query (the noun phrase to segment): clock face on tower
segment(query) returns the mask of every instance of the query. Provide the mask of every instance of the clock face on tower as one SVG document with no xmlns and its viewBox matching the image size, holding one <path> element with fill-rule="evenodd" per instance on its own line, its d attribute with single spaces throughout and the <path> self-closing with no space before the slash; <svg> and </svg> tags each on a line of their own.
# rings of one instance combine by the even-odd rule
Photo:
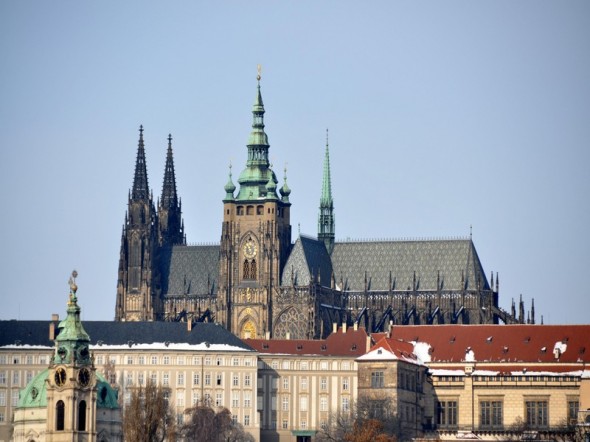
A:
<svg viewBox="0 0 590 442">
<path fill-rule="evenodd" d="M 64 386 L 66 382 L 66 372 L 64 368 L 62 367 L 58 367 L 55 372 L 54 378 L 57 386 Z"/>
<path fill-rule="evenodd" d="M 250 239 L 245 243 L 243 247 L 243 251 L 244 255 L 247 259 L 252 259 L 256 256 L 257 252 L 257 248 L 255 243 Z"/>
<path fill-rule="evenodd" d="M 84 387 L 88 386 L 90 382 L 91 375 L 90 371 L 86 368 L 83 368 L 79 371 L 78 376 L 78 381 L 81 386 Z"/>
</svg>

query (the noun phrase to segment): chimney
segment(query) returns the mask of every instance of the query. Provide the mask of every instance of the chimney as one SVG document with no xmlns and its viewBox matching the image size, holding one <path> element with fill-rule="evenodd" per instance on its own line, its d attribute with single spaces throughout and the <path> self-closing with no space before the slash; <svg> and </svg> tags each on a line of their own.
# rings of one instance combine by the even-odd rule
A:
<svg viewBox="0 0 590 442">
<path fill-rule="evenodd" d="M 49 340 L 53 341 L 54 339 L 55 341 L 55 322 L 59 321 L 59 315 L 57 314 L 52 314 L 51 319 L 51 321 L 49 325 Z"/>
<path fill-rule="evenodd" d="M 356 331 L 358 330 L 358 322 L 354 322 L 353 330 Z"/>
<path fill-rule="evenodd" d="M 372 340 L 370 335 L 367 335 L 366 340 L 366 352 L 370 352 L 369 351 L 371 347 L 371 342 Z"/>
<path fill-rule="evenodd" d="M 337 323 L 333 323 L 333 333 L 337 333 Z"/>
<path fill-rule="evenodd" d="M 287 332 L 286 335 L 286 340 L 290 340 L 290 332 Z"/>
<path fill-rule="evenodd" d="M 342 332 L 345 334 L 347 330 L 347 326 L 346 322 L 343 322 L 342 325 Z"/>
<path fill-rule="evenodd" d="M 190 319 L 186 318 L 188 319 L 187 322 L 187 328 L 188 332 L 191 332 L 192 330 L 192 319 Z"/>
<path fill-rule="evenodd" d="M 265 334 L 265 338 L 266 340 L 270 340 L 270 331 L 266 331 Z"/>
</svg>

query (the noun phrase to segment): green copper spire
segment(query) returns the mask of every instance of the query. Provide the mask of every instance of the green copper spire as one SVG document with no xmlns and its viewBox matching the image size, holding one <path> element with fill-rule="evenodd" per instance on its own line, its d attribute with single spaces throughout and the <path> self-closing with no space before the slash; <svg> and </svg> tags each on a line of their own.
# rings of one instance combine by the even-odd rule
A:
<svg viewBox="0 0 590 442">
<path fill-rule="evenodd" d="M 56 348 L 56 352 L 54 358 L 55 363 L 72 363 L 82 365 L 91 363 L 88 346 L 91 340 L 83 327 L 80 318 L 80 313 L 81 309 L 77 303 L 77 286 L 75 280 L 77 273 L 74 269 L 69 282 L 70 288 L 69 300 L 67 306 L 67 317 L 58 325 L 59 333 L 55 340 Z"/>
<path fill-rule="evenodd" d="M 287 181 L 287 168 L 285 165 L 284 172 L 284 183 L 281 189 L 280 188 L 280 193 L 282 197 L 282 201 L 285 202 L 289 202 L 289 196 L 291 192 L 291 190 L 288 186 Z"/>
<path fill-rule="evenodd" d="M 318 239 L 324 242 L 329 253 L 331 253 L 333 249 L 335 238 L 335 225 L 334 208 L 331 187 L 331 181 L 330 168 L 329 153 L 328 130 L 326 130 L 326 142 L 324 163 L 322 187 L 322 191 L 320 199 L 320 209 L 318 223 Z"/>
<path fill-rule="evenodd" d="M 265 112 L 262 99 L 260 85 L 260 69 L 257 78 L 257 92 L 252 112 L 253 116 L 252 130 L 250 134 L 247 147 L 248 149 L 248 156 L 246 167 L 240 175 L 238 181 L 240 188 L 238 194 L 235 199 L 238 201 L 258 201 L 266 199 L 279 199 L 276 190 L 278 181 L 269 162 L 268 155 L 269 146 L 267 136 L 264 130 L 264 122 L 263 117 Z"/>
</svg>

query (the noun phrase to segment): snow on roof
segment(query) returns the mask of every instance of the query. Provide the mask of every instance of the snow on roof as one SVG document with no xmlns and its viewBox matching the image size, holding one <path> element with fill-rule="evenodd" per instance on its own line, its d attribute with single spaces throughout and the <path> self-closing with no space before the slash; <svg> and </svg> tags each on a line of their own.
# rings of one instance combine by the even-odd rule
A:
<svg viewBox="0 0 590 442">
<path fill-rule="evenodd" d="M 392 352 L 388 350 L 381 348 L 377 348 L 373 350 L 358 358 L 357 360 L 367 361 L 374 360 L 399 360 L 399 358 Z"/>
<path fill-rule="evenodd" d="M 412 343 L 414 347 L 413 351 L 416 356 L 421 363 L 426 363 L 431 362 L 431 357 L 430 353 L 431 349 L 431 345 L 425 342 L 419 342 L 413 341 Z"/>
<path fill-rule="evenodd" d="M 219 351 L 226 352 L 230 351 L 247 352 L 251 352 L 253 351 L 242 348 L 225 344 L 210 344 L 205 342 L 197 344 L 177 343 L 156 342 L 147 344 L 143 343 L 128 345 L 109 345 L 105 344 L 101 345 L 90 345 L 91 349 L 97 350 L 101 350 L 105 349 L 110 350 L 177 350 L 204 351 L 208 351 L 212 352 Z"/>
</svg>

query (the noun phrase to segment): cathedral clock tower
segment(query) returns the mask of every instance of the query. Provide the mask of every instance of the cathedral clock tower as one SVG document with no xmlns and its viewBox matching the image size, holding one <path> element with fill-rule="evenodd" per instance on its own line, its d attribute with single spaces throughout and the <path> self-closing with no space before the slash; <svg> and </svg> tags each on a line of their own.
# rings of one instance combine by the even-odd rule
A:
<svg viewBox="0 0 590 442">
<path fill-rule="evenodd" d="M 291 246 L 290 204 L 289 199 L 290 190 L 285 180 L 277 195 L 277 178 L 268 159 L 269 142 L 264 129 L 264 108 L 260 88 L 260 76 L 259 72 L 257 92 L 253 108 L 253 124 L 247 147 L 248 151 L 247 163 L 238 180 L 239 188 L 235 197 L 236 187 L 232 182 L 231 165 L 228 183 L 225 187 L 226 195 L 223 201 L 223 218 L 221 242 L 220 275 L 218 298 L 218 314 L 221 321 L 230 331 L 242 338 L 261 338 L 272 330 L 273 300 L 278 294 L 281 273 Z"/>
</svg>

